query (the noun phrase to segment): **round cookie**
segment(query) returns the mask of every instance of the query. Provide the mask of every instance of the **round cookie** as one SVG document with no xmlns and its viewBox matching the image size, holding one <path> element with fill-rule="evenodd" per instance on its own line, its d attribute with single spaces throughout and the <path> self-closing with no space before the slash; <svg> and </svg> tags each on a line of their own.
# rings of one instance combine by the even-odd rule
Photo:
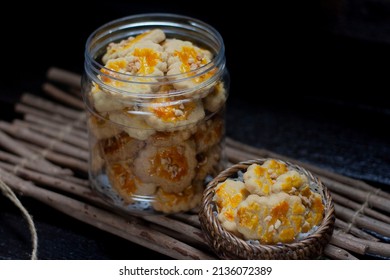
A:
<svg viewBox="0 0 390 280">
<path fill-rule="evenodd" d="M 219 166 L 221 158 L 221 148 L 219 145 L 215 145 L 206 151 L 199 154 L 197 154 L 198 163 L 196 171 L 196 175 L 195 179 L 203 181 L 206 177 L 207 175 L 216 176 L 219 171 Z"/>
<path fill-rule="evenodd" d="M 193 128 L 187 128 L 189 129 L 185 129 L 176 131 L 168 132 L 170 131 L 161 132 L 157 132 L 150 137 L 148 138 L 147 143 L 149 145 L 159 146 L 164 147 L 173 146 L 181 143 L 188 140 L 192 135 L 195 129 Z"/>
<path fill-rule="evenodd" d="M 213 200 L 216 203 L 218 211 L 218 219 L 221 223 L 224 228 L 229 231 L 236 234 L 238 233 L 237 228 L 235 221 L 235 212 L 237 207 L 250 193 L 247 191 L 243 182 L 228 179 L 221 183 L 216 186 L 215 193 Z"/>
<path fill-rule="evenodd" d="M 149 114 L 146 118 L 146 121 L 150 127 L 152 127 L 158 131 L 170 131 L 186 129 L 190 128 L 196 124 L 199 121 L 205 117 L 205 113 L 202 104 L 200 100 L 196 100 L 164 98 L 159 98 L 154 101 L 148 109 Z"/>
<path fill-rule="evenodd" d="M 145 183 L 135 176 L 132 171 L 131 166 L 128 162 L 118 162 L 107 165 L 107 174 L 110 182 L 115 191 L 123 198 L 125 202 L 130 203 L 133 201 L 133 196 L 149 196 L 153 195 L 156 191 L 156 185 L 149 183 Z"/>
<path fill-rule="evenodd" d="M 218 82 L 217 82 L 212 91 L 202 99 L 205 110 L 209 111 L 214 113 L 215 112 L 219 111 L 225 103 L 227 98 L 227 94 L 226 90 L 222 81 Z"/>
<path fill-rule="evenodd" d="M 200 184 L 192 184 L 184 189 L 182 192 L 176 193 L 165 192 L 161 187 L 157 191 L 153 205 L 154 209 L 166 213 L 172 213 L 183 212 L 191 210 L 199 205 L 203 194 L 203 186 Z"/>
<path fill-rule="evenodd" d="M 197 164 L 195 151 L 193 143 L 189 141 L 172 146 L 164 147 L 151 145 L 147 145 L 138 155 L 138 156 L 134 162 L 135 169 L 135 173 L 142 181 L 155 184 L 161 187 L 166 192 L 174 192 L 178 193 L 182 191 L 191 184 L 191 182 L 195 175 L 195 169 Z"/>
<path fill-rule="evenodd" d="M 102 140 L 99 142 L 101 150 L 102 157 L 108 162 L 114 162 L 126 160 L 134 160 L 134 159 L 141 148 L 142 149 L 144 147 L 145 143 L 129 136 L 127 133 L 123 132 L 111 138 Z"/>
<path fill-rule="evenodd" d="M 202 123 L 197 126 L 197 130 L 194 136 L 198 154 L 199 153 L 207 150 L 211 147 L 221 142 L 222 138 L 224 134 L 224 122 L 222 118 L 215 115 L 214 117 Z"/>
<path fill-rule="evenodd" d="M 263 244 L 290 243 L 294 241 L 300 232 L 302 232 L 302 228 L 305 222 L 305 214 L 306 210 L 299 197 L 286 194 L 282 192 L 264 197 L 256 195 L 251 195 L 237 206 L 235 221 L 237 229 L 246 240 L 258 240 Z"/>
<path fill-rule="evenodd" d="M 156 132 L 156 131 L 145 122 L 145 116 L 141 114 L 130 113 L 126 111 L 120 111 L 116 112 L 111 112 L 108 117 L 113 123 L 119 124 L 118 128 L 122 129 L 124 131 L 131 137 L 140 140 L 145 140 Z"/>
</svg>

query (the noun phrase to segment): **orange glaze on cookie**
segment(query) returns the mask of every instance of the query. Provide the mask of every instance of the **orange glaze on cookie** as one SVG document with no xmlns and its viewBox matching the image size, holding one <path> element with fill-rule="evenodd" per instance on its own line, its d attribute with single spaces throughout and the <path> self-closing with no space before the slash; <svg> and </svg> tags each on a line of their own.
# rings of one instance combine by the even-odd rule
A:
<svg viewBox="0 0 390 280">
<path fill-rule="evenodd" d="M 262 190 L 264 194 L 269 194 L 271 190 L 272 180 L 269 175 L 266 168 L 260 166 L 256 166 L 254 170 L 254 171 L 256 175 L 259 179 L 256 179 L 257 186 Z"/>
<path fill-rule="evenodd" d="M 133 55 L 139 59 L 140 63 L 140 68 L 138 71 L 139 74 L 147 75 L 152 73 L 154 72 L 154 68 L 158 63 L 160 59 L 160 54 L 153 50 L 149 48 L 141 48 L 143 49 L 136 48 L 134 51 Z"/>
<path fill-rule="evenodd" d="M 196 193 L 196 189 L 194 186 L 190 185 L 181 192 L 179 193 L 173 193 L 165 192 L 165 191 L 161 189 L 159 190 L 160 200 L 166 205 L 164 206 L 170 207 L 183 203 L 188 203 L 188 200 Z"/>
<path fill-rule="evenodd" d="M 237 210 L 237 215 L 239 218 L 239 223 L 244 226 L 252 230 L 259 226 L 259 216 L 257 215 L 253 215 L 253 212 L 247 211 L 247 209 L 245 208 L 241 208 Z M 253 203 L 247 207 L 251 209 L 252 210 L 257 212 L 261 209 L 260 208 L 258 204 Z M 261 232 L 262 230 L 261 226 L 258 228 L 259 232 L 261 228 Z"/>
<path fill-rule="evenodd" d="M 196 106 L 195 102 L 181 102 L 183 103 L 173 105 L 152 107 L 152 112 L 159 118 L 166 122 L 175 122 L 185 120 L 187 120 L 189 116 L 193 111 L 196 107 Z M 160 99 L 155 102 L 159 103 L 167 100 L 162 100 Z"/>
<path fill-rule="evenodd" d="M 196 50 L 194 47 L 190 46 L 183 46 L 181 50 L 180 51 L 176 51 L 174 52 L 174 56 L 176 56 L 180 59 L 181 63 L 180 70 L 181 73 L 187 73 L 200 67 L 207 64 L 208 62 L 207 58 L 205 56 L 201 56 Z M 192 80 L 196 83 L 201 83 L 205 81 L 214 75 L 217 69 L 212 69 L 212 70 L 202 75 L 196 77 Z M 192 65 L 196 65 L 196 68 L 193 68 Z"/>
<path fill-rule="evenodd" d="M 132 195 L 136 190 L 136 182 L 137 178 L 126 168 L 125 168 L 120 164 L 113 164 L 111 168 L 113 173 L 118 180 L 119 178 L 119 186 L 123 192 L 124 191 L 126 195 Z"/>
<path fill-rule="evenodd" d="M 182 63 L 180 70 L 182 73 L 186 73 L 191 71 L 191 64 L 195 63 L 206 64 L 207 62 L 206 58 L 204 57 L 200 57 L 194 47 L 188 46 L 183 46 L 181 50 L 182 51 L 176 51 L 175 50 L 174 55 L 178 57 Z"/>
<path fill-rule="evenodd" d="M 101 78 L 102 81 L 107 84 L 111 84 L 114 86 L 120 87 L 124 85 L 123 84 L 122 82 L 116 80 L 112 80 L 110 77 L 117 79 L 121 78 L 120 77 L 119 74 L 115 73 L 116 72 L 120 72 L 120 70 L 122 70 L 126 69 L 127 65 L 127 61 L 126 60 L 122 58 L 122 59 L 111 60 L 106 63 L 105 68 L 101 68 L 101 72 L 105 74 Z"/>
<path fill-rule="evenodd" d="M 183 152 L 181 152 L 179 147 L 174 146 L 174 147 L 161 148 L 155 155 L 154 157 L 150 159 L 151 163 L 151 168 L 150 172 L 151 176 L 156 175 L 159 177 L 175 182 L 181 181 L 179 180 L 186 175 L 188 171 L 188 165 L 187 161 Z"/>
<path fill-rule="evenodd" d="M 121 134 L 112 138 L 105 140 L 104 139 L 103 148 L 103 152 L 106 154 L 111 154 L 117 152 L 127 143 L 134 140 L 134 139 L 130 137 L 127 133 L 121 133 Z"/>
</svg>

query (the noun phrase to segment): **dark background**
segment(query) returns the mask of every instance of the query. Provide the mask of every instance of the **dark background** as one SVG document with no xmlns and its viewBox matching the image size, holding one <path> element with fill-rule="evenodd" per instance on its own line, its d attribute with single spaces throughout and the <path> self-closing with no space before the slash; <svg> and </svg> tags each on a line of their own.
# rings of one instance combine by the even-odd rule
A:
<svg viewBox="0 0 390 280">
<path fill-rule="evenodd" d="M 81 73 L 83 69 L 83 55 L 85 42 L 90 33 L 106 22 L 128 15 L 151 12 L 165 12 L 182 14 L 200 19 L 214 26 L 221 34 L 225 41 L 227 63 L 232 81 L 227 113 L 227 135 L 239 141 L 302 160 L 342 174 L 363 180 L 387 190 L 390 184 L 390 137 L 388 132 L 390 123 L 390 103 L 388 99 L 390 70 L 390 5 L 384 0 L 323 0 L 319 1 L 272 1 L 268 3 L 259 2 L 259 8 L 240 0 L 232 8 L 223 2 L 213 9 L 207 1 L 184 1 L 180 4 L 172 4 L 168 1 L 94 1 L 79 3 L 53 1 L 50 5 L 10 3 L 1 13 L 11 15 L 11 20 L 1 16 L 0 77 L 0 119 L 10 120 L 16 117 L 12 107 L 22 92 L 42 93 L 40 88 L 48 68 L 54 66 Z M 30 199 L 22 198 L 24 204 L 34 217 L 37 224 L 40 244 L 39 257 L 45 259 L 154 259 L 165 257 L 80 223 Z M 4 198 L 0 196 L 0 259 L 29 259 L 29 237 L 26 225 L 18 211 Z"/>
</svg>

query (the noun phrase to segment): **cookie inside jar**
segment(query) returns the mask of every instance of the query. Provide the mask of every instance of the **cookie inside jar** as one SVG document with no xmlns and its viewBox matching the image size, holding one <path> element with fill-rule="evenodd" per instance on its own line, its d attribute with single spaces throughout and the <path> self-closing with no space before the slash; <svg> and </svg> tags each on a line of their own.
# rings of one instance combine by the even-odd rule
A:
<svg viewBox="0 0 390 280">
<path fill-rule="evenodd" d="M 142 22 L 142 17 L 123 19 L 125 28 L 119 28 L 115 32 L 105 26 L 90 39 L 89 43 L 97 45 L 86 50 L 86 73 L 83 79 L 84 99 L 89 113 L 88 124 L 90 139 L 90 178 L 94 189 L 115 205 L 129 211 L 140 211 L 146 213 L 173 213 L 187 211 L 195 211 L 200 202 L 205 185 L 225 167 L 224 147 L 225 127 L 225 105 L 228 93 L 228 76 L 225 66 L 223 50 L 223 42 L 218 33 L 211 27 L 204 23 L 199 27 L 198 34 L 183 23 L 180 32 L 163 21 L 157 20 L 148 29 L 147 24 L 135 28 L 125 22 Z M 179 20 L 175 16 L 159 15 L 166 21 Z M 214 37 L 208 38 L 211 31 L 216 32 Z M 93 53 L 88 56 L 88 50 Z M 209 33 L 205 34 L 205 27 Z"/>
</svg>

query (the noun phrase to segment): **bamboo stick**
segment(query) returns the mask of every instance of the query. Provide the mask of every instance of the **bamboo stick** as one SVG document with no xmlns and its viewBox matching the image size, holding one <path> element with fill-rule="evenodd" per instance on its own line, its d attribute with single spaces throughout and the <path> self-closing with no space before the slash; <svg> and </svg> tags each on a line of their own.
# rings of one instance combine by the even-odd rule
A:
<svg viewBox="0 0 390 280">
<path fill-rule="evenodd" d="M 228 160 L 234 164 L 239 162 L 254 159 L 258 157 L 259 156 L 248 154 L 243 152 L 228 146 L 227 145 L 225 149 L 227 156 Z"/>
<path fill-rule="evenodd" d="M 347 196 L 350 198 L 360 202 L 366 202 L 373 207 L 390 213 L 390 199 L 385 198 L 375 194 L 361 190 L 355 189 L 347 185 L 329 180 L 329 179 L 321 177 L 321 179 L 331 191 L 340 194 Z"/>
<path fill-rule="evenodd" d="M 45 174 L 34 171 L 28 170 L 22 167 L 15 168 L 14 166 L 4 162 L 0 162 L 0 167 L 7 171 L 12 173 L 16 175 L 32 181 L 36 183 L 42 184 L 46 186 L 51 186 L 56 188 L 60 190 L 67 190 L 71 193 L 76 190 L 81 189 L 79 190 L 84 190 L 88 189 L 87 187 L 70 182 L 57 177 L 53 177 Z"/>
<path fill-rule="evenodd" d="M 63 176 L 63 179 L 81 186 L 88 187 L 88 188 L 90 187 L 90 183 L 89 180 L 80 178 L 79 177 L 71 176 Z"/>
<path fill-rule="evenodd" d="M 77 98 L 80 99 L 82 98 L 82 94 L 80 89 L 72 87 L 69 87 L 68 90 L 68 92 Z"/>
<path fill-rule="evenodd" d="M 57 175 L 71 175 L 73 174 L 71 170 L 61 168 L 47 161 L 39 154 L 32 152 L 17 142 L 16 142 L 6 134 L 0 130 L 0 145 L 12 152 L 25 158 L 25 162 L 29 161 L 36 164 L 37 168 L 45 169 L 45 173 Z"/>
<path fill-rule="evenodd" d="M 23 167 L 23 166 L 28 168 L 32 170 L 38 171 L 42 173 L 51 174 L 53 174 L 52 172 L 48 171 L 47 166 L 42 167 L 42 165 L 37 163 L 36 161 L 26 159 L 0 150 L 0 159 L 1 161 L 5 161 L 13 164 L 16 166 Z M 54 175 L 58 175 L 58 173 L 54 172 Z"/>
<path fill-rule="evenodd" d="M 28 113 L 24 115 L 24 120 L 29 123 L 41 125 L 48 128 L 57 130 L 59 126 L 63 126 L 65 125 L 63 123 L 59 123 L 51 120 L 49 119 L 44 119 L 38 116 L 30 114 L 29 115 Z M 85 129 L 81 130 L 78 128 L 70 124 L 66 124 L 65 126 L 69 127 L 69 133 L 74 136 L 80 138 L 84 140 L 88 140 L 88 135 L 86 130 Z"/>
<path fill-rule="evenodd" d="M 0 121 L 0 128 L 13 136 L 17 138 L 26 140 L 35 144 L 42 147 L 45 147 L 46 149 L 56 151 L 73 157 L 84 160 L 88 160 L 89 155 L 87 151 L 70 145 L 62 142 L 61 143 L 60 139 L 50 138 L 46 137 L 34 132 L 27 128 L 14 126 L 6 122 Z"/>
<path fill-rule="evenodd" d="M 21 97 L 21 102 L 27 105 L 29 105 L 44 111 L 51 113 L 58 114 L 66 118 L 73 120 L 85 120 L 85 113 L 78 110 L 68 108 L 57 103 L 53 102 L 47 100 L 28 93 L 24 93 Z"/>
<path fill-rule="evenodd" d="M 172 230 L 168 227 L 166 227 L 153 223 L 149 223 L 149 227 L 159 232 L 161 232 L 171 237 L 189 245 L 197 248 L 207 253 L 210 253 L 211 249 L 208 245 L 207 243 L 199 241 L 195 239 L 190 236 L 188 236 L 177 231 Z"/>
<path fill-rule="evenodd" d="M 70 126 L 80 129 L 78 130 L 86 131 L 86 125 L 81 121 L 74 121 L 76 120 L 66 118 L 60 115 L 55 113 L 51 114 L 45 112 L 23 104 L 19 103 L 15 105 L 15 111 L 19 113 L 26 114 L 34 115 L 41 118 L 48 120 L 54 121 L 60 124 L 61 125 L 72 125 Z"/>
<path fill-rule="evenodd" d="M 390 225 L 374 219 L 369 217 L 363 216 L 358 213 L 340 205 L 335 204 L 335 212 L 337 213 L 337 217 L 339 217 L 345 221 L 348 221 L 354 224 L 358 227 L 368 229 L 388 237 L 390 237 Z"/>
<path fill-rule="evenodd" d="M 23 142 L 23 146 L 24 145 L 30 149 L 39 153 L 45 158 L 57 164 L 60 164 L 68 168 L 70 168 L 76 170 L 81 171 L 84 173 L 88 173 L 88 165 L 86 161 L 84 161 L 65 155 L 49 150 L 45 150 L 44 148 L 34 145 L 30 143 Z"/>
<path fill-rule="evenodd" d="M 367 251 L 368 247 L 369 246 L 360 243 L 355 240 L 352 240 L 348 238 L 346 238 L 344 234 L 341 234 L 341 232 L 335 229 L 331 238 L 330 243 L 331 244 L 350 251 L 357 253 L 361 255 L 365 255 Z"/>
<path fill-rule="evenodd" d="M 50 80 L 62 83 L 66 85 L 80 89 L 81 87 L 81 76 L 77 74 L 59 68 L 53 67 L 51 67 L 47 72 L 47 78 Z"/>
<path fill-rule="evenodd" d="M 357 237 L 373 241 L 379 241 L 379 239 L 357 228 L 351 224 L 347 224 L 347 223 L 343 221 L 338 218 L 338 219 L 335 220 L 335 226 L 341 229 L 342 229 L 343 232 L 350 233 Z"/>
<path fill-rule="evenodd" d="M 344 238 L 344 239 L 348 239 L 352 242 L 359 243 L 365 245 L 367 248 L 366 253 L 387 258 L 390 258 L 390 244 L 381 242 L 377 242 L 368 240 L 360 239 L 350 234 L 345 233 L 341 232 L 336 233 L 338 234 Z"/>
<path fill-rule="evenodd" d="M 24 167 L 28 167 L 27 168 L 40 173 L 44 175 L 49 174 L 46 167 L 42 167 L 40 164 L 36 164 L 36 162 L 30 161 L 20 157 L 5 152 L 0 150 L 0 160 L 4 161 L 15 164 L 13 165 L 8 165 L 13 167 L 12 168 L 7 170 L 10 171 L 20 169 Z M 89 187 L 89 181 L 71 176 L 65 175 L 63 175 L 64 179 L 84 187 Z M 58 177 L 56 172 L 54 175 Z M 0 164 L 2 163 L 1 161 Z M 5 162 L 3 163 L 6 164 Z"/>
<path fill-rule="evenodd" d="M 72 96 L 49 83 L 44 83 L 42 88 L 47 94 L 68 105 L 69 105 L 78 109 L 84 109 L 84 105 L 82 101 L 81 100 L 77 98 Z"/>
<path fill-rule="evenodd" d="M 71 127 L 63 127 L 59 132 L 58 130 L 58 126 L 56 130 L 38 125 L 36 125 L 16 119 L 17 120 L 14 120 L 12 124 L 18 127 L 24 127 L 30 129 L 35 132 L 38 132 L 56 139 L 61 138 L 62 141 L 66 143 L 70 144 L 76 147 L 84 149 L 88 149 L 88 141 L 71 135 L 69 131 Z"/>
<path fill-rule="evenodd" d="M 164 216 L 144 216 L 143 219 L 147 221 L 152 222 L 161 226 L 167 227 L 184 235 L 188 236 L 202 244 L 207 245 L 202 232 L 201 230 L 192 226 L 179 221 L 174 220 Z"/>
<path fill-rule="evenodd" d="M 390 217 L 376 211 L 369 208 L 368 205 L 364 206 L 351 200 L 336 193 L 332 193 L 332 198 L 336 203 L 354 210 L 360 211 L 361 213 L 374 218 L 383 222 L 390 224 Z"/>
<path fill-rule="evenodd" d="M 329 257 L 333 259 L 344 260 L 358 260 L 358 258 L 357 258 L 349 253 L 349 252 L 343 249 L 342 249 L 330 244 L 328 244 L 324 249 L 324 254 Z"/>
<path fill-rule="evenodd" d="M 0 163 L 0 168 L 8 172 L 15 174 L 16 176 L 20 176 L 25 179 L 30 180 L 35 183 L 41 184 L 73 195 L 76 195 L 83 198 L 87 198 L 89 202 L 96 203 L 94 204 L 102 205 L 101 199 L 94 194 L 89 188 L 58 178 L 52 177 L 44 174 L 31 171 L 27 170 L 23 168 L 14 169 L 11 165 L 1 162 Z"/>
<path fill-rule="evenodd" d="M 186 213 L 175 213 L 177 214 L 172 214 L 171 217 L 178 220 L 191 225 L 197 228 L 201 228 L 200 223 L 198 216 L 199 215 L 194 215 Z"/>
</svg>

